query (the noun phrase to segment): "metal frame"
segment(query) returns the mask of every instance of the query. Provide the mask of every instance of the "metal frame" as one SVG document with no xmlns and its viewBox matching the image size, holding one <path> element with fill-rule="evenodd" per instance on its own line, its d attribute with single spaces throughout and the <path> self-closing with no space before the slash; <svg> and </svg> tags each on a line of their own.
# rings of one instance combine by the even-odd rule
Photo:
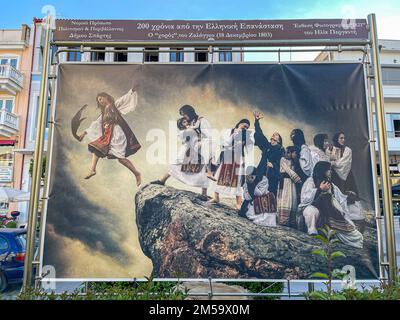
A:
<svg viewBox="0 0 400 320">
<path fill-rule="evenodd" d="M 48 80 L 50 49 L 50 43 L 52 35 L 50 28 L 51 15 L 46 18 L 46 40 L 44 51 L 43 66 L 39 104 L 39 110 L 35 143 L 34 164 L 32 174 L 32 184 L 29 205 L 29 212 L 28 219 L 25 263 L 23 282 L 23 286 L 22 290 L 28 290 L 32 285 L 33 264 L 38 265 L 37 261 L 34 261 L 36 230 L 36 226 L 39 203 L 40 186 L 42 169 L 42 165 L 44 141 L 44 135 L 46 124 L 46 116 L 48 93 Z"/>
<path fill-rule="evenodd" d="M 371 57 L 372 61 L 374 85 L 376 118 L 377 122 L 379 151 L 380 157 L 381 181 L 383 197 L 383 207 L 385 216 L 384 220 L 385 224 L 387 260 L 384 264 L 388 266 L 388 279 L 389 283 L 394 283 L 397 277 L 397 271 L 396 249 L 394 223 L 391 184 L 388 156 L 387 133 L 386 129 L 384 103 L 381 70 L 379 52 L 379 48 L 375 14 L 368 15 L 368 24 L 370 28 L 369 33 L 371 44 Z"/>
<path fill-rule="evenodd" d="M 380 203 L 378 182 L 377 175 L 377 163 L 375 145 L 375 136 L 373 122 L 373 115 L 374 111 L 372 103 L 371 94 L 371 87 L 370 62 L 368 61 L 364 61 L 365 92 L 368 112 L 368 125 L 370 140 L 369 139 L 370 147 L 370 154 L 372 162 L 372 170 L 373 184 L 374 194 L 375 214 L 375 218 L 377 230 L 378 244 L 379 270 L 379 275 L 380 279 L 385 279 L 385 268 L 382 263 L 384 260 L 384 250 L 382 240 L 382 225 L 381 223 L 382 217 L 380 209 Z"/>
<path fill-rule="evenodd" d="M 142 53 L 142 64 L 180 64 L 232 64 L 234 61 L 222 61 L 214 62 L 214 53 L 226 52 L 237 53 L 278 53 L 278 63 L 281 63 L 281 53 L 312 52 L 362 52 L 367 53 L 367 46 L 349 47 L 344 47 L 340 44 L 335 47 L 314 49 L 309 48 L 307 49 L 261 49 L 257 50 L 235 49 L 230 50 L 224 49 L 216 49 L 212 46 L 210 46 L 206 49 L 201 50 L 197 49 L 191 50 L 184 50 L 183 53 L 197 53 L 201 52 L 211 54 L 211 61 L 197 62 L 187 62 L 183 61 L 171 62 L 158 62 L 145 61 L 145 53 L 168 53 L 177 52 L 177 50 L 171 47 L 167 50 L 155 50 L 143 49 L 139 50 L 125 49 L 114 49 L 110 50 L 96 49 L 87 49 L 88 45 L 84 46 L 82 43 L 79 48 L 79 50 L 69 48 L 57 49 L 54 59 L 58 65 L 59 61 L 59 55 L 62 53 L 76 52 L 85 53 L 101 52 L 106 53 Z M 82 64 L 85 63 L 94 64 L 98 63 L 103 64 L 107 63 L 111 64 L 110 62 L 100 61 L 66 61 L 65 63 L 69 63 L 74 64 L 78 63 Z M 122 62 L 113 62 L 113 64 L 137 64 L 140 62 L 131 62 L 126 61 Z M 255 63 L 260 64 L 260 62 L 239 62 L 242 63 Z M 56 41 L 53 45 L 59 45 Z M 329 63 L 339 63 L 330 61 Z M 291 63 L 286 61 L 285 61 L 285 63 Z"/>
<path fill-rule="evenodd" d="M 50 175 L 52 171 L 52 165 L 53 149 L 54 145 L 53 143 L 55 120 L 55 111 L 57 92 L 56 80 L 57 78 L 59 65 L 58 64 L 55 66 L 51 63 L 50 67 L 54 66 L 56 70 L 50 70 L 56 73 L 54 74 L 50 74 L 49 79 L 51 79 L 51 83 L 50 87 L 51 92 L 50 97 L 50 109 L 46 112 L 50 112 L 50 116 L 48 136 L 47 159 L 45 176 L 44 181 L 42 200 L 42 209 L 40 221 L 39 232 L 39 246 L 38 250 L 39 266 L 36 271 L 35 282 L 34 284 L 36 288 L 39 286 L 41 279 L 46 277 L 42 275 L 42 265 L 43 253 L 45 234 L 45 223 L 47 219 L 47 209 L 50 190 Z M 47 114 L 46 117 L 47 120 Z"/>
<path fill-rule="evenodd" d="M 368 47 L 372 48 L 371 53 L 374 69 L 375 82 L 379 84 L 375 88 L 375 97 L 382 97 L 382 101 L 375 103 L 380 111 L 384 113 L 383 107 L 382 86 L 378 48 L 377 41 L 375 15 L 371 13 L 368 17 L 370 29 L 370 40 L 331 40 L 261 41 L 243 42 L 237 41 L 229 42 L 219 41 L 197 42 L 102 42 L 69 42 L 63 41 L 51 42 L 51 46 L 63 47 L 68 46 L 80 47 L 78 49 L 58 49 L 55 55 L 55 60 L 53 64 L 57 66 L 57 71 L 55 75 L 47 76 L 46 71 L 48 67 L 48 59 L 44 60 L 42 79 L 42 92 L 40 108 L 45 108 L 43 96 L 47 90 L 47 83 L 49 78 L 56 79 L 58 70 L 58 54 L 64 52 L 116 52 L 139 53 L 152 52 L 160 52 L 164 53 L 177 52 L 173 48 L 208 46 L 204 50 L 185 50 L 185 53 L 194 52 L 205 52 L 212 53 L 223 52 L 258 53 L 273 52 L 278 53 L 278 63 L 281 63 L 280 52 L 320 52 L 325 51 L 329 52 L 360 51 L 364 52 L 364 59 L 368 54 Z M 394 281 L 397 268 L 396 263 L 393 259 L 393 249 L 396 256 L 394 237 L 393 213 L 391 209 L 391 194 L 386 187 L 383 194 L 385 205 L 384 210 L 386 214 L 385 224 L 388 252 L 388 262 L 384 261 L 381 228 L 381 224 L 377 223 L 378 245 L 378 251 L 380 263 L 380 280 L 386 280 L 384 267 L 388 267 L 388 282 Z M 212 293 L 212 282 L 252 282 L 287 283 L 288 289 L 288 294 L 260 294 L 271 296 L 292 296 L 290 289 L 291 283 L 323 283 L 323 280 L 245 279 L 185 279 L 165 278 L 152 280 L 157 281 L 209 281 L 212 295 L 219 295 Z M 39 272 L 37 284 L 42 280 L 60 282 L 129 281 L 145 281 L 148 279 L 59 279 L 51 279 L 42 274 L 42 260 L 44 240 L 44 226 L 47 212 L 43 209 L 42 216 L 40 242 L 40 259 Z M 376 163 L 374 133 L 372 122 L 371 86 L 368 65 L 363 59 L 367 101 L 370 142 L 370 148 L 373 167 Z M 148 46 L 169 47 L 169 50 L 115 50 L 85 49 L 85 47 L 122 47 L 144 47 Z M 54 132 L 54 121 L 56 94 L 54 86 L 51 96 L 52 102 L 52 115 L 49 132 L 48 151 L 50 160 L 53 143 L 52 139 Z M 384 142 L 385 125 L 384 121 L 378 121 L 378 131 L 381 136 L 379 140 L 380 146 L 379 150 L 381 159 L 387 159 L 387 146 Z M 310 48 L 302 49 L 276 49 L 246 50 L 242 47 L 291 47 L 293 46 L 326 46 L 325 48 L 317 49 Z M 373 173 L 376 219 L 380 222 L 379 201 L 377 186 L 377 174 L 375 165 Z M 46 172 L 46 194 L 42 199 L 44 203 L 43 208 L 47 210 L 47 204 L 49 188 L 49 180 L 51 168 L 51 161 L 49 161 Z M 33 188 L 38 181 L 33 178 L 31 197 L 31 207 L 37 209 L 38 191 Z M 38 122 L 37 141 L 43 138 L 45 126 Z M 32 269 L 30 255 L 27 251 L 25 275 Z M 28 223 L 28 247 L 32 240 L 31 233 L 35 223 Z M 41 171 L 36 167 L 41 167 L 41 161 L 35 161 L 33 170 L 34 174 Z M 242 49 L 220 50 L 213 47 L 240 47 Z M 50 41 L 46 40 L 45 54 L 50 54 Z M 139 64 L 141 63 L 119 62 L 121 63 L 93 62 L 103 64 Z M 147 62 L 143 60 L 141 64 L 163 64 L 158 62 Z M 40 150 L 37 142 L 35 152 L 35 160 Z M 376 282 L 379 280 L 363 280 L 358 283 Z M 75 64 L 94 64 L 89 62 L 68 62 Z M 37 215 L 30 210 L 30 221 Z M 30 288 L 24 277 L 24 289 Z M 239 296 L 236 294 L 220 294 L 227 296 Z M 193 64 L 185 62 L 177 62 L 174 64 Z M 210 296 L 210 292 L 194 295 L 206 295 Z M 214 63 L 213 59 L 202 64 Z M 381 171 L 390 170 L 382 166 Z M 221 62 L 221 64 L 232 63 L 234 62 Z M 328 63 L 344 63 L 344 62 L 329 62 Z M 193 62 L 198 65 L 203 62 Z M 49 33 L 47 39 L 51 38 Z M 41 110 L 40 115 L 45 111 Z M 302 62 L 292 62 L 297 64 Z"/>
<path fill-rule="evenodd" d="M 251 47 L 280 47 L 303 46 L 330 46 L 339 45 L 356 46 L 360 45 L 362 46 L 368 44 L 368 41 L 363 40 L 349 39 L 317 40 L 254 40 L 250 42 L 242 41 L 217 41 L 213 40 L 209 41 L 187 41 L 163 42 L 141 41 L 110 42 L 96 42 L 74 41 L 56 41 L 52 43 L 62 47 L 76 46 L 85 45 L 93 47 L 145 47 L 149 46 L 160 47 L 206 47 L 210 46 L 219 47 L 240 47 L 244 46 Z"/>
<path fill-rule="evenodd" d="M 272 280 L 260 279 L 256 281 L 245 279 L 215 279 L 209 278 L 195 279 L 191 278 L 187 279 L 173 279 L 166 279 L 152 280 L 159 282 L 175 282 L 178 284 L 185 282 L 209 283 L 210 288 L 208 292 L 188 293 L 188 296 L 206 296 L 210 299 L 213 297 L 221 297 L 225 296 L 236 297 L 242 296 L 251 297 L 304 297 L 305 291 L 299 292 L 293 292 L 291 288 L 294 283 L 301 283 L 308 284 L 309 289 L 308 292 L 314 291 L 314 284 L 325 284 L 320 280 L 301 280 L 279 279 Z M 231 283 L 229 282 L 238 283 L 254 282 L 271 284 L 266 288 L 261 291 L 266 290 L 276 284 L 281 283 L 287 286 L 287 293 L 283 292 L 270 292 L 266 293 L 264 292 L 254 293 L 250 292 L 244 293 L 224 293 L 216 292 L 212 284 L 221 283 Z M 369 285 L 371 287 L 382 284 L 381 280 L 357 280 L 355 284 L 361 286 Z M 103 280 L 89 281 L 86 279 L 77 280 L 79 281 L 74 280 L 64 281 L 65 282 L 80 282 L 84 284 L 84 292 L 79 295 L 87 295 L 89 282 L 103 282 Z M 137 283 L 138 282 L 143 282 L 142 280 L 134 278 L 135 279 L 118 279 L 118 281 Z M 336 285 L 342 284 L 341 280 L 333 280 L 331 284 Z M 63 292 L 50 293 L 52 294 L 59 295 L 63 294 Z M 60 282 L 60 279 L 57 279 L 56 282 Z M 101 296 L 101 292 L 97 295 Z M 143 280 L 144 283 L 147 279 Z M 48 281 L 53 279 L 47 279 Z"/>
</svg>

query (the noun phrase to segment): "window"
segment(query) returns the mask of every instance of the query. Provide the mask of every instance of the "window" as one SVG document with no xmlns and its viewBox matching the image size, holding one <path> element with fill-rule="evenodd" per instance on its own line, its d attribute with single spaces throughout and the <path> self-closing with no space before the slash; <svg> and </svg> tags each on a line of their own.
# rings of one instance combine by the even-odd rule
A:
<svg viewBox="0 0 400 320">
<path fill-rule="evenodd" d="M 146 62 L 158 62 L 159 60 L 159 55 L 158 48 L 145 48 L 145 50 L 152 50 L 155 52 L 146 52 L 144 53 L 145 57 L 144 56 Z"/>
<path fill-rule="evenodd" d="M 394 132 L 394 136 L 396 137 L 400 137 L 400 120 L 398 119 L 394 119 L 393 122 Z"/>
<path fill-rule="evenodd" d="M 0 236 L 0 254 L 2 254 L 6 253 L 9 247 L 8 241 L 4 238 L 5 237 Z"/>
<path fill-rule="evenodd" d="M 52 46 L 51 49 L 51 60 L 49 61 L 53 61 L 55 58 L 58 48 L 57 46 Z"/>
<path fill-rule="evenodd" d="M 14 103 L 14 99 L 10 98 L 0 98 L 0 110 L 6 109 L 5 110 L 8 112 L 12 113 L 13 111 Z"/>
<path fill-rule="evenodd" d="M 394 68 L 386 67 L 382 67 L 382 81 L 384 85 L 400 85 L 400 68 L 398 68 L 392 67 Z"/>
<path fill-rule="evenodd" d="M 18 63 L 18 58 L 16 57 L 0 57 L 0 64 L 3 65 L 11 65 L 13 67 L 17 69 Z"/>
<path fill-rule="evenodd" d="M 400 162 L 400 155 L 389 155 L 389 160 L 390 164 L 395 165 L 399 164 Z"/>
<path fill-rule="evenodd" d="M 74 51 L 72 52 L 67 52 L 67 61 L 72 61 L 79 62 L 81 61 L 81 57 L 82 55 L 80 51 Z M 67 49 L 76 50 L 80 50 L 80 47 L 71 47 Z"/>
<path fill-rule="evenodd" d="M 228 48 L 222 47 L 218 49 L 221 50 L 228 50 L 230 51 L 225 51 L 221 52 L 220 50 L 219 55 L 219 61 L 222 62 L 231 62 L 232 60 L 232 52 L 229 50 L 232 50 L 232 48 Z"/>
<path fill-rule="evenodd" d="M 170 49 L 172 50 L 176 50 L 177 51 L 170 52 L 170 62 L 184 62 L 184 53 L 183 48 L 178 48 L 174 49 Z"/>
<path fill-rule="evenodd" d="M 33 126 L 31 132 L 31 141 L 33 141 L 35 140 L 35 136 L 37 127 L 38 115 L 39 109 L 40 97 L 39 94 L 36 98 L 36 105 L 34 111 L 35 109 L 34 115 L 34 119 Z"/>
<path fill-rule="evenodd" d="M 380 164 L 377 163 L 376 166 L 376 171 L 378 176 L 380 176 L 381 172 L 380 171 Z"/>
<path fill-rule="evenodd" d="M 38 118 L 39 111 L 40 105 L 40 98 L 38 95 L 36 98 L 35 112 L 34 110 L 32 126 L 30 130 L 30 141 L 35 141 Z M 50 122 L 49 122 L 51 118 L 51 102 L 50 98 L 48 98 L 47 105 L 47 113 L 46 126 L 45 139 L 47 139 L 48 130 Z"/>
<path fill-rule="evenodd" d="M 20 235 L 16 235 L 15 238 L 19 244 L 21 249 L 24 250 L 26 249 L 26 234 L 18 234 Z"/>
<path fill-rule="evenodd" d="M 203 52 L 195 52 L 195 61 L 198 62 L 207 62 L 208 60 L 208 53 L 207 48 L 195 48 L 195 50 L 201 51 Z"/>
<path fill-rule="evenodd" d="M 91 56 L 90 60 L 93 61 L 105 61 L 105 52 L 91 52 Z M 91 48 L 94 50 L 105 50 L 105 47 L 99 47 L 97 48 Z"/>
<path fill-rule="evenodd" d="M 13 180 L 14 158 L 14 154 L 13 152 L 14 146 L 8 145 L 4 145 L 0 147 L 0 183 L 3 184 L 8 184 L 12 182 Z M 0 205 L 0 214 L 4 214 L 8 212 L 8 204 L 6 203 L 1 202 Z"/>
<path fill-rule="evenodd" d="M 128 60 L 128 54 L 126 51 L 124 52 L 115 52 L 114 57 L 114 61 L 119 62 L 127 62 Z M 115 48 L 115 50 L 123 50 L 127 50 L 127 48 Z"/>
</svg>

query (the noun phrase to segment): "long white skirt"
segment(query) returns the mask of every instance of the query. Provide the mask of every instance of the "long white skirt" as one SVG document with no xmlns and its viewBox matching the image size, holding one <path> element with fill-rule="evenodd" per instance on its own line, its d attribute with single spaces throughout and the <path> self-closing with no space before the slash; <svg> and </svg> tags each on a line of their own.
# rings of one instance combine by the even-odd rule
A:
<svg viewBox="0 0 400 320">
<path fill-rule="evenodd" d="M 217 184 L 218 178 L 220 174 L 222 167 L 222 163 L 217 170 L 215 177 L 217 180 L 215 183 L 215 192 L 219 193 L 222 197 L 230 198 L 234 198 L 237 196 L 242 196 L 243 194 L 243 188 L 240 184 L 241 176 L 243 170 L 240 166 L 239 170 L 239 179 L 238 184 L 236 187 L 232 187 L 222 186 Z"/>
<path fill-rule="evenodd" d="M 114 125 L 112 136 L 110 143 L 110 148 L 109 153 L 117 158 L 125 158 L 127 144 L 127 140 L 125 135 L 122 129 L 119 125 Z"/>
<path fill-rule="evenodd" d="M 202 170 L 198 173 L 192 173 L 182 172 L 181 169 L 181 164 L 171 164 L 170 168 L 168 173 L 173 177 L 179 181 L 187 185 L 194 187 L 208 188 L 209 183 L 209 179 L 207 177 L 206 170 L 206 166 L 204 165 Z"/>
<path fill-rule="evenodd" d="M 343 244 L 351 246 L 357 248 L 363 248 L 363 235 L 356 229 L 350 232 L 336 232 L 337 237 Z"/>
<path fill-rule="evenodd" d="M 265 213 L 256 215 L 254 212 L 254 207 L 252 204 L 248 204 L 248 209 L 246 213 L 247 218 L 253 221 L 255 224 L 266 227 L 275 227 L 277 223 L 276 224 L 277 218 L 277 213 Z"/>
<path fill-rule="evenodd" d="M 114 126 L 110 143 L 110 148 L 109 153 L 117 158 L 125 158 L 127 144 L 127 140 L 125 135 L 121 127 L 116 123 Z M 102 127 L 101 116 L 91 123 L 90 127 L 85 130 L 87 134 L 87 138 L 91 141 L 95 141 L 102 136 Z"/>
<path fill-rule="evenodd" d="M 354 247 L 359 248 L 363 248 L 363 235 L 356 229 L 350 232 L 343 232 L 335 230 L 337 238 L 344 244 Z M 318 232 L 316 227 L 316 223 L 319 217 L 319 211 L 315 206 L 309 205 L 303 210 L 303 214 L 308 231 L 309 234 L 317 234 Z M 354 223 L 347 217 L 345 216 L 347 222 L 355 227 Z"/>
<path fill-rule="evenodd" d="M 348 205 L 348 212 L 349 210 L 348 218 L 352 220 L 365 220 L 365 216 L 363 211 L 362 208 L 361 203 L 360 201 L 356 201 L 354 204 Z"/>
</svg>

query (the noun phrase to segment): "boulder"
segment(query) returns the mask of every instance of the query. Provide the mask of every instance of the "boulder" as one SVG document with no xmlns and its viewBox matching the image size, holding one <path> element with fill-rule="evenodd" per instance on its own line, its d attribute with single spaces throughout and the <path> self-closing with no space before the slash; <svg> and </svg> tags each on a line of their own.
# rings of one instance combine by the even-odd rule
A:
<svg viewBox="0 0 400 320">
<path fill-rule="evenodd" d="M 136 221 L 139 233 L 139 240 L 143 251 L 153 262 L 153 278 L 209 278 L 230 279 L 234 278 L 261 279 L 309 279 L 312 272 L 326 272 L 326 265 L 322 258 L 311 253 L 313 249 L 322 247 L 319 241 L 305 233 L 285 226 L 269 227 L 259 227 L 246 218 L 239 217 L 236 210 L 223 204 L 211 205 L 200 195 L 189 191 L 180 190 L 170 187 L 150 184 L 143 187 L 136 195 Z M 347 257 L 335 259 L 335 267 L 340 268 L 346 265 L 354 265 L 358 279 L 376 279 L 378 275 L 377 237 L 375 228 L 366 227 L 364 234 L 364 249 L 359 249 L 336 243 L 335 249 L 343 252 Z"/>
</svg>

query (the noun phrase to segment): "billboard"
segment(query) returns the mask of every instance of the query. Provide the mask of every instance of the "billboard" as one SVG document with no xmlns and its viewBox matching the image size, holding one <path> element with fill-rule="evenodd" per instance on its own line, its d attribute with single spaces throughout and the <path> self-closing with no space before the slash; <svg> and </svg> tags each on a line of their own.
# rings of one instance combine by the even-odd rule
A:
<svg viewBox="0 0 400 320">
<path fill-rule="evenodd" d="M 314 237 L 325 224 L 334 230 L 339 241 L 335 248 L 347 256 L 337 260 L 338 266 L 353 265 L 358 279 L 376 279 L 378 275 L 377 236 L 374 215 L 374 196 L 365 83 L 362 63 L 306 64 L 227 64 L 211 65 L 203 64 L 135 65 L 61 64 L 59 70 L 50 177 L 50 185 L 42 265 L 53 265 L 58 279 L 117 279 L 153 277 L 157 278 L 308 279 L 313 272 L 325 271 L 324 260 L 310 252 L 321 245 Z"/>
<path fill-rule="evenodd" d="M 327 40 L 339 39 L 368 40 L 367 20 L 363 19 L 314 19 L 280 20 L 161 20 L 93 20 L 71 19 L 57 19 L 54 34 L 54 41 L 77 41 L 94 42 L 99 41 L 114 42 L 157 41 L 157 43 L 183 41 L 249 41 L 282 40 Z"/>
</svg>

